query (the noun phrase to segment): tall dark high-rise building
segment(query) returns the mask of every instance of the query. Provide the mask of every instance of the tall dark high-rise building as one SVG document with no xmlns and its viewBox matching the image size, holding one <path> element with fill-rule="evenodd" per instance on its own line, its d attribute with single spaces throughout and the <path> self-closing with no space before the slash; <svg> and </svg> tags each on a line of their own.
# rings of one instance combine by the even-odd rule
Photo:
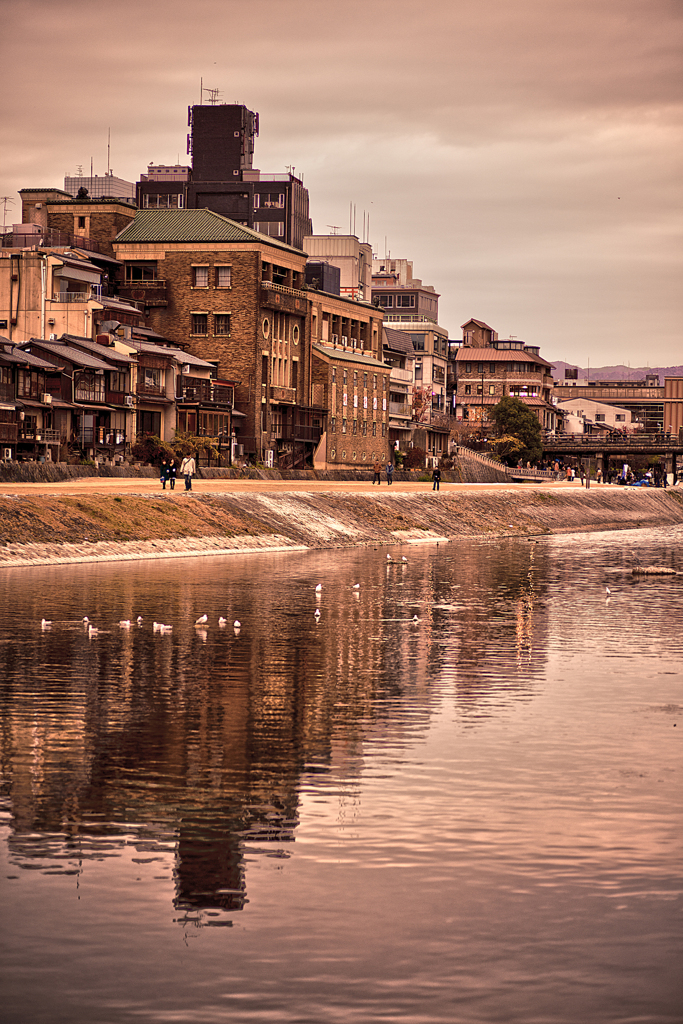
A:
<svg viewBox="0 0 683 1024">
<path fill-rule="evenodd" d="M 313 232 L 309 212 L 309 195 L 301 179 L 291 173 L 267 174 L 253 168 L 254 141 L 259 132 L 259 116 L 242 105 L 193 105 L 189 110 L 188 150 L 192 157 L 192 173 L 186 188 L 186 206 L 190 209 L 206 208 L 295 247 L 302 248 L 303 238 Z"/>
</svg>

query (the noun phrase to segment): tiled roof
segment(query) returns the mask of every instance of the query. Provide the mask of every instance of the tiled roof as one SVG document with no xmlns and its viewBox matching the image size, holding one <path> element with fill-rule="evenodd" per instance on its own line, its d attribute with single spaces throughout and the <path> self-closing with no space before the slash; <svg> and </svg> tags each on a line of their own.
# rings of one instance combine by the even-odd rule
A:
<svg viewBox="0 0 683 1024">
<path fill-rule="evenodd" d="M 472 318 L 465 323 L 465 324 L 461 325 L 461 328 L 465 328 L 468 324 L 473 323 L 482 328 L 487 330 L 494 331 L 489 325 L 482 321 Z"/>
<path fill-rule="evenodd" d="M 139 351 L 148 354 L 159 354 L 167 356 L 176 360 L 177 362 L 204 368 L 215 369 L 215 365 L 180 349 L 153 344 L 132 339 L 129 344 Z"/>
<path fill-rule="evenodd" d="M 551 363 L 536 354 L 528 352 L 523 349 L 517 349 L 513 350 L 505 349 L 500 350 L 492 347 L 479 348 L 469 347 L 462 347 L 456 351 L 456 362 L 503 362 L 507 361 L 514 362 L 525 362 L 541 364 L 552 368 Z"/>
<path fill-rule="evenodd" d="M 81 337 L 64 334 L 60 340 L 73 346 L 112 361 L 124 363 L 134 363 L 136 360 L 131 356 L 121 352 L 112 347 L 106 346 Z"/>
<path fill-rule="evenodd" d="M 414 357 L 415 351 L 410 336 L 408 332 L 397 330 L 383 326 L 384 344 L 389 350 L 400 352 L 407 356 Z"/>
<path fill-rule="evenodd" d="M 183 210 L 146 210 L 138 211 L 133 221 L 116 236 L 113 244 L 144 243 L 205 242 L 233 242 L 264 243 L 300 255 L 302 251 L 241 225 L 230 219 L 207 209 Z"/>
<path fill-rule="evenodd" d="M 50 342 L 35 338 L 30 341 L 22 344 L 27 345 L 35 345 L 67 361 L 79 366 L 93 369 L 112 370 L 111 363 L 106 362 L 76 348 L 57 342 Z"/>
<path fill-rule="evenodd" d="M 390 369 L 389 365 L 379 361 L 369 354 L 363 355 L 356 351 L 348 349 L 326 345 L 322 343 L 313 343 L 312 348 L 315 353 L 330 359 L 341 360 L 356 364 L 361 364 L 367 368 Z"/>
<path fill-rule="evenodd" d="M 14 345 L 7 338 L 0 338 L 0 360 L 7 362 L 23 365 L 28 365 L 38 369 L 47 369 L 54 370 L 58 368 L 52 363 L 51 363 L 21 349 Z"/>
</svg>

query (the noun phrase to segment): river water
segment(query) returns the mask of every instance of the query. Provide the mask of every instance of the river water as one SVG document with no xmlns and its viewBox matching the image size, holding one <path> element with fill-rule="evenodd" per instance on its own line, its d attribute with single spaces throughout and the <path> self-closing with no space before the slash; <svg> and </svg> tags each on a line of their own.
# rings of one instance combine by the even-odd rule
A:
<svg viewBox="0 0 683 1024">
<path fill-rule="evenodd" d="M 9 570 L 0 576 L 0 904 L 1 908 L 0 1019 L 17 1024 L 162 1024 L 265 1021 L 286 1024 L 414 1024 L 676 1022 L 683 1020 L 683 577 L 634 577 L 634 564 L 683 567 L 683 528 L 521 540 L 503 538 L 395 548 L 347 550 Z"/>
</svg>

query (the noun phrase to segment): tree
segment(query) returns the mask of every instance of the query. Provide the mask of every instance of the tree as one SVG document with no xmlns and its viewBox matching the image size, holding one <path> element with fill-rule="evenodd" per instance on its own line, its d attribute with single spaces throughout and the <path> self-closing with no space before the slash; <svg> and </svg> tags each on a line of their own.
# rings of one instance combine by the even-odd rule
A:
<svg viewBox="0 0 683 1024">
<path fill-rule="evenodd" d="M 506 435 L 516 439 L 520 444 L 519 452 L 515 453 L 520 460 L 534 462 L 541 458 L 542 454 L 541 428 L 538 420 L 528 407 L 519 399 L 510 397 L 505 397 L 492 408 L 489 415 L 495 424 L 496 430 L 499 437 Z M 502 457 L 511 464 L 513 453 L 509 452 L 505 455 L 501 452 Z"/>
</svg>

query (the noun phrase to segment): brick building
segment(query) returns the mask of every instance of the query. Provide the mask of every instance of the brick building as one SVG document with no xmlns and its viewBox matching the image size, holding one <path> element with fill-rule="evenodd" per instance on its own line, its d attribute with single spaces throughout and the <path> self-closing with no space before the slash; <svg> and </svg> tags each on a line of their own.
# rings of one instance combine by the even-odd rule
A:
<svg viewBox="0 0 683 1024">
<path fill-rule="evenodd" d="M 113 256 L 112 242 L 119 232 L 133 220 L 136 210 L 135 202 L 114 198 L 106 198 L 79 200 L 58 189 L 27 188 L 19 190 L 22 202 L 22 228 L 26 240 L 22 245 L 73 246 L 92 252 Z M 33 234 L 34 242 L 29 241 Z"/>
<path fill-rule="evenodd" d="M 312 404 L 309 294 L 303 290 L 306 254 L 273 238 L 266 237 L 209 210 L 140 210 L 132 223 L 122 231 L 113 245 L 121 265 L 120 294 L 140 303 L 148 312 L 148 326 L 177 346 L 215 365 L 215 376 L 235 382 L 236 434 L 246 454 L 284 466 L 310 464 L 322 431 L 324 409 Z"/>
<path fill-rule="evenodd" d="M 307 293 L 311 308 L 312 368 L 312 396 L 316 406 L 326 411 L 326 429 L 316 459 L 317 467 L 345 468 L 371 465 L 377 459 L 385 463 L 389 456 L 389 386 L 390 366 L 383 361 L 382 346 L 382 312 L 369 303 L 356 301 L 344 296 L 315 290 Z"/>
<path fill-rule="evenodd" d="M 517 397 L 535 414 L 544 430 L 555 431 L 557 423 L 557 412 L 551 401 L 553 390 L 552 365 L 540 356 L 538 347 L 526 345 L 518 339 L 499 339 L 497 333 L 482 321 L 471 320 L 462 326 L 464 344 L 456 351 L 457 384 L 453 398 L 456 420 L 482 424 L 488 419 L 488 411 L 504 397 Z"/>
</svg>

